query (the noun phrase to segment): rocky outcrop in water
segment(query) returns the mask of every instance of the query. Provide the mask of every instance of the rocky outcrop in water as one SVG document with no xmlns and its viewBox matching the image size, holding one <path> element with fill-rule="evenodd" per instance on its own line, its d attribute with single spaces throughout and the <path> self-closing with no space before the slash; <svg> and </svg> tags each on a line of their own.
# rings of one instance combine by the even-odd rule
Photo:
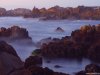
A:
<svg viewBox="0 0 100 75">
<path fill-rule="evenodd" d="M 51 42 L 47 44 L 43 44 L 41 48 L 41 53 L 44 57 L 48 57 L 52 58 L 56 57 L 57 58 L 61 57 L 68 58 L 81 58 L 85 57 L 90 59 L 94 61 L 98 61 L 100 60 L 99 56 L 100 58 L 100 25 L 95 25 L 97 26 L 93 25 L 94 26 L 88 25 L 86 25 L 77 30 L 73 31 L 72 30 L 71 36 L 67 36 L 62 38 L 63 39 L 58 39 L 57 41 Z"/>
<path fill-rule="evenodd" d="M 13 42 L 27 44 L 32 44 L 32 40 L 28 33 L 28 32 L 25 28 L 21 28 L 17 26 L 12 26 L 14 27 L 8 28 L 1 27 L 0 30 L 0 40 L 3 40 L 9 42 Z"/>
<path fill-rule="evenodd" d="M 60 27 L 59 27 L 54 31 L 59 32 L 64 32 L 64 30 Z"/>
</svg>

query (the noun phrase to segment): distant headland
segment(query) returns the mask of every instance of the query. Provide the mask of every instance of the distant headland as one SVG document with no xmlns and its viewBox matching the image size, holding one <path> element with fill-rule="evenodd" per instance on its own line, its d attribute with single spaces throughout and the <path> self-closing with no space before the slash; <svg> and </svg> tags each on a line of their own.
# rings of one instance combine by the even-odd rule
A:
<svg viewBox="0 0 100 75">
<path fill-rule="evenodd" d="M 11 10 L 7 10 L 4 8 L 0 8 L 0 16 L 23 16 L 25 18 L 31 17 L 32 18 L 40 18 L 40 20 L 61 20 L 66 19 L 71 20 L 75 19 L 73 20 L 100 20 L 100 6 L 88 7 L 90 6 L 79 6 L 74 8 L 72 7 L 68 7 L 64 8 L 66 7 L 55 6 L 54 7 L 48 8 L 49 9 L 43 8 L 39 9 L 39 8 L 34 7 L 32 10 L 24 8 L 18 8 Z"/>
</svg>

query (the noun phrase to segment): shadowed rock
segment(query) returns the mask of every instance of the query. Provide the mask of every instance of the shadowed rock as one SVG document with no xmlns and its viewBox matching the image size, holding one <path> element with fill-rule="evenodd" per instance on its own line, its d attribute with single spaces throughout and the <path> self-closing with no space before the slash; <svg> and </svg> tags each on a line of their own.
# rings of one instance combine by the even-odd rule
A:
<svg viewBox="0 0 100 75">
<path fill-rule="evenodd" d="M 21 61 L 13 47 L 7 44 L 7 43 L 3 41 L 1 42 L 0 43 L 0 75 L 6 75 L 10 74 L 13 70 L 19 69 L 23 67 L 23 62 Z"/>
</svg>

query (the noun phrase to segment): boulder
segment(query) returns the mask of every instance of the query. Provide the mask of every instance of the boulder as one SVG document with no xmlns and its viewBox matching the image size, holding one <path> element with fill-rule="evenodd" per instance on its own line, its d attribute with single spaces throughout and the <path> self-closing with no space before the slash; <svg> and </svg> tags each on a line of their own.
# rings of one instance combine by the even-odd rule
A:
<svg viewBox="0 0 100 75">
<path fill-rule="evenodd" d="M 31 66 L 35 66 L 42 65 L 42 58 L 38 56 L 31 56 L 25 60 L 25 65 L 24 63 L 25 68 L 27 68 Z"/>
<path fill-rule="evenodd" d="M 0 43 L 0 75 L 5 75 L 9 74 L 14 70 L 19 69 L 23 67 L 23 63 L 19 57 L 18 56 L 16 52 L 13 47 L 7 44 L 6 42 L 2 41 Z"/>
</svg>

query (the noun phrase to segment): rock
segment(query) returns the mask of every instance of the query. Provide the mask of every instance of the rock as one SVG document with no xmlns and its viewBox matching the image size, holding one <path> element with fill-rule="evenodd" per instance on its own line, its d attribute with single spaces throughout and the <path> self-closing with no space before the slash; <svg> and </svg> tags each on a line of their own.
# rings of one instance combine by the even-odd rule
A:
<svg viewBox="0 0 100 75">
<path fill-rule="evenodd" d="M 81 71 L 75 74 L 76 75 L 87 75 L 85 71 Z"/>
<path fill-rule="evenodd" d="M 0 8 L 0 16 L 5 16 L 6 14 L 6 9 L 4 8 Z"/>
<path fill-rule="evenodd" d="M 59 27 L 54 31 L 59 32 L 63 32 L 65 31 L 61 28 Z"/>
<path fill-rule="evenodd" d="M 44 44 L 47 44 L 51 42 L 52 42 L 52 38 L 51 37 L 43 39 L 36 43 L 37 48 L 38 47 L 41 47 L 43 43 Z"/>
<path fill-rule="evenodd" d="M 86 66 L 85 69 L 86 73 L 100 73 L 100 66 L 94 64 L 90 64 Z"/>
<path fill-rule="evenodd" d="M 56 65 L 53 67 L 57 68 L 61 68 L 63 66 Z"/>
<path fill-rule="evenodd" d="M 32 44 L 33 42 L 32 43 L 32 39 L 29 35 L 28 32 L 25 28 L 21 28 L 17 26 L 12 26 L 12 27 L 7 29 L 3 27 L 1 28 L 0 29 L 0 40 L 3 40 L 9 42 L 14 42 L 20 44 L 20 43 L 25 44 Z"/>
<path fill-rule="evenodd" d="M 42 64 L 42 58 L 38 56 L 31 56 L 25 60 L 25 65 L 24 63 L 25 68 L 27 68 L 33 65 L 34 67 L 34 65 L 37 66 Z"/>
<path fill-rule="evenodd" d="M 32 66 L 28 69 L 32 72 L 32 75 L 68 75 L 70 74 L 58 73 L 60 72 L 55 72 L 47 68 L 38 67 L 36 66 Z"/>
<path fill-rule="evenodd" d="M 99 66 L 95 64 L 90 64 L 85 66 L 85 70 L 80 71 L 75 74 L 76 75 L 98 75 L 100 72 L 100 66 Z"/>
<path fill-rule="evenodd" d="M 18 57 L 17 53 L 16 52 L 12 46 L 7 44 L 6 42 L 2 41 L 0 41 L 0 52 L 6 52 L 15 56 Z"/>
<path fill-rule="evenodd" d="M 82 28 L 74 31 L 72 31 L 71 36 L 67 36 L 63 37 L 60 39 L 51 39 L 52 42 L 47 43 L 42 45 L 40 49 L 41 51 L 41 53 L 43 57 L 56 58 L 62 58 L 60 57 L 65 58 L 70 58 L 74 59 L 73 58 L 77 59 L 81 59 L 85 57 L 86 58 L 93 60 L 91 61 L 96 61 L 100 62 L 100 61 L 97 60 L 100 60 L 100 34 L 99 25 L 92 26 L 88 25 L 90 26 L 80 27 Z"/>
<path fill-rule="evenodd" d="M 19 69 L 23 67 L 23 63 L 19 57 L 18 56 L 16 52 L 13 47 L 7 44 L 7 43 L 3 41 L 1 42 L 0 43 L 0 71 L 3 71 L 1 72 L 0 73 L 0 75 L 3 74 L 1 75 L 6 75 L 10 73 L 14 70 Z"/>
<path fill-rule="evenodd" d="M 26 18 L 27 17 L 32 17 L 32 11 L 30 9 L 22 8 L 18 8 L 13 10 L 8 10 L 6 13 L 7 16 L 22 16 Z"/>
<path fill-rule="evenodd" d="M 29 70 L 25 69 L 20 69 L 22 70 L 16 70 L 9 75 L 32 75 L 32 74 Z"/>
<path fill-rule="evenodd" d="M 37 49 L 33 51 L 32 54 L 34 56 L 42 56 L 41 51 L 41 49 Z"/>
</svg>

